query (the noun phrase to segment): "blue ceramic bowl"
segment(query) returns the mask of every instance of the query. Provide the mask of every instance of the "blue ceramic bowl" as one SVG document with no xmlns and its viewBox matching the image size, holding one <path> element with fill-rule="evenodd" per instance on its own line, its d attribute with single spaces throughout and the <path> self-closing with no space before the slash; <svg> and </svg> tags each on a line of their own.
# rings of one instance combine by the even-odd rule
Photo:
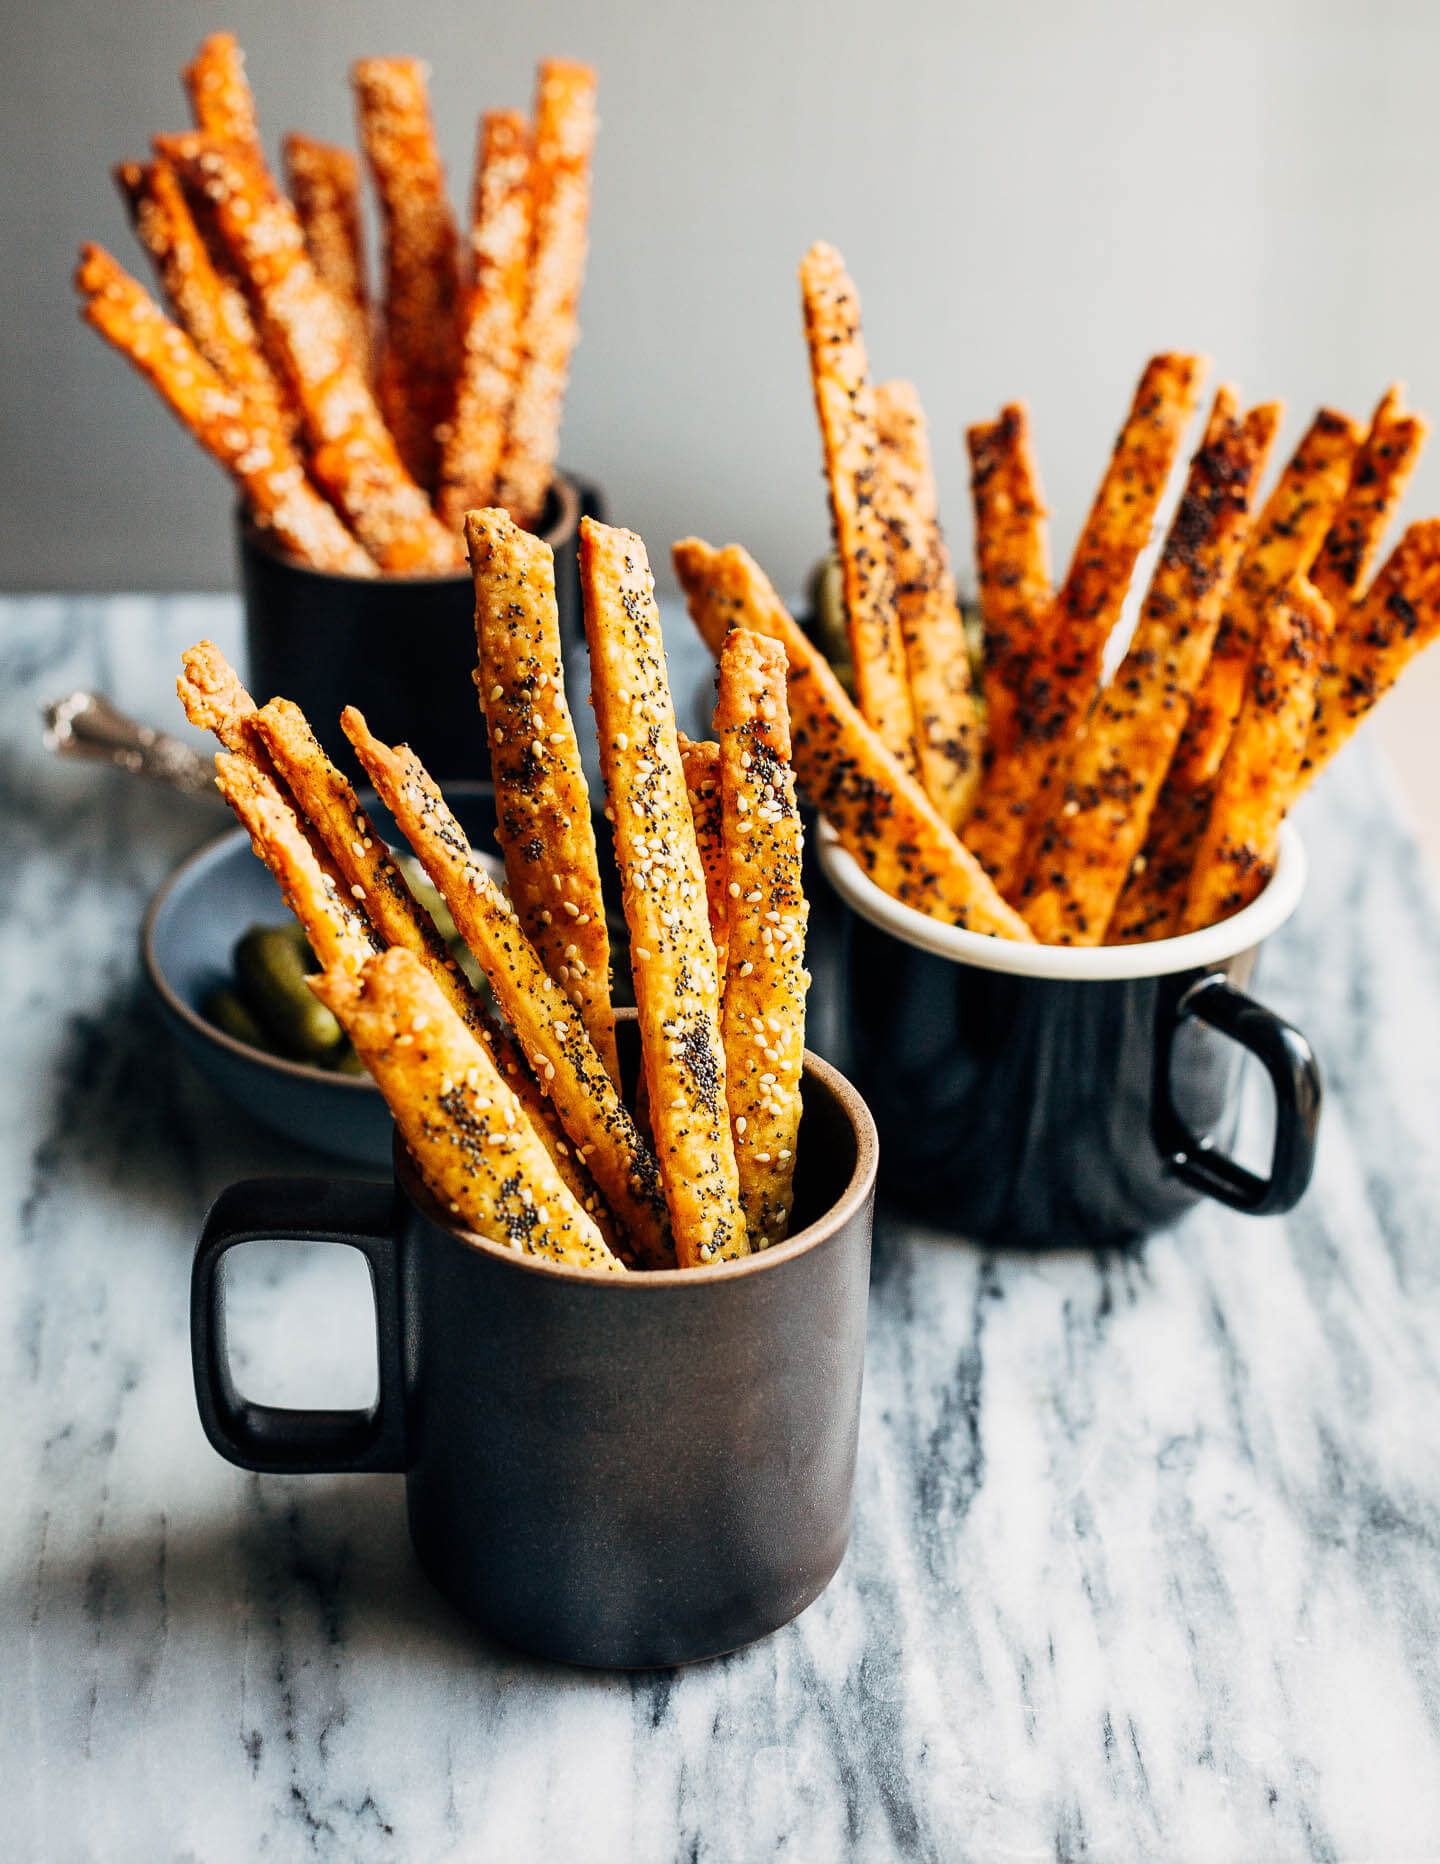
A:
<svg viewBox="0 0 1440 1864">
<path fill-rule="evenodd" d="M 189 857 L 158 890 L 147 911 L 141 934 L 141 959 L 163 1017 L 185 1054 L 212 1083 L 261 1123 L 309 1147 L 389 1173 L 393 1128 L 388 1108 L 370 1077 L 337 1074 L 257 1050 L 211 1025 L 200 1009 L 211 990 L 233 980 L 232 952 L 237 941 L 253 923 L 281 924 L 290 916 L 275 881 L 251 849 L 247 832 L 236 826 Z M 494 798 L 489 785 L 446 785 L 447 799 L 474 846 L 484 851 L 493 846 Z M 404 846 L 386 812 L 365 796 L 364 801 L 386 836 Z"/>
</svg>

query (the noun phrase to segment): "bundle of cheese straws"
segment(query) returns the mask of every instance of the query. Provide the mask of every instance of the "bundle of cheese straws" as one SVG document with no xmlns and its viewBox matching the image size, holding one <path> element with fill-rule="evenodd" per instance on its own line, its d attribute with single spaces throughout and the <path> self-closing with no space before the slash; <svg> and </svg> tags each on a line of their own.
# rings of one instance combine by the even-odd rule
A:
<svg viewBox="0 0 1440 1864">
<path fill-rule="evenodd" d="M 170 311 L 169 317 L 101 246 L 84 245 L 76 278 L 84 318 L 145 376 L 186 428 L 235 481 L 251 519 L 294 558 L 316 569 L 355 575 L 441 573 L 463 566 L 458 530 L 468 508 L 502 505 L 527 527 L 541 519 L 553 473 L 585 258 L 595 116 L 593 71 L 557 60 L 540 65 L 533 121 L 516 111 L 489 112 L 481 119 L 469 237 L 464 256 L 431 123 L 424 63 L 410 58 L 363 58 L 352 71 L 360 132 L 384 227 L 384 297 L 372 318 L 362 241 L 357 162 L 347 150 L 294 133 L 285 140 L 288 197 L 267 167 L 242 54 L 232 34 L 208 37 L 184 73 L 195 130 L 155 137 L 152 161 L 122 163 L 115 174 Z"/>
<path fill-rule="evenodd" d="M 1044 507 L 1023 403 L 969 429 L 977 571 L 985 644 L 983 675 L 976 691 L 937 506 L 923 411 L 908 382 L 871 382 L 855 288 L 834 248 L 817 244 L 801 264 L 802 295 L 858 706 L 847 695 L 746 552 L 685 539 L 674 553 L 693 619 L 714 651 L 735 624 L 772 636 L 787 652 L 797 780 L 874 881 L 901 901 L 945 922 L 1009 938 L 1079 945 L 1146 941 L 1202 928 L 1248 905 L 1272 875 L 1283 816 L 1420 650 L 1440 634 L 1440 518 L 1411 524 L 1373 579 L 1369 574 L 1425 438 L 1426 424 L 1390 389 L 1367 426 L 1322 407 L 1262 504 L 1258 493 L 1283 410 L 1274 402 L 1243 410 L 1232 387 L 1219 387 L 1127 645 L 1119 635 L 1128 595 L 1199 396 L 1203 358 L 1161 353 L 1147 364 L 1063 581 L 1051 586 Z"/>
<path fill-rule="evenodd" d="M 379 1084 L 423 1178 L 450 1214 L 475 1233 L 533 1254 L 602 1269 L 701 1267 L 766 1247 L 787 1235 L 801 1109 L 807 908 L 801 884 L 801 833 L 791 772 L 785 653 L 760 634 L 736 630 L 723 645 L 713 742 L 693 743 L 677 734 L 648 559 L 638 535 L 584 521 L 580 565 L 602 768 L 629 936 L 642 1059 L 638 1105 L 622 1098 L 606 921 L 592 812 L 564 687 L 551 550 L 496 508 L 469 511 L 464 524 L 476 589 L 477 686 L 490 740 L 505 891 L 474 854 L 435 784 L 409 747 L 382 744 L 352 707 L 341 721 L 360 762 L 444 901 L 500 1007 L 497 1021 L 412 895 L 393 853 L 294 705 L 277 698 L 258 708 L 212 643 L 188 650 L 178 688 L 190 720 L 219 737 L 218 782 L 305 929 L 322 971 L 311 982 Z"/>
</svg>

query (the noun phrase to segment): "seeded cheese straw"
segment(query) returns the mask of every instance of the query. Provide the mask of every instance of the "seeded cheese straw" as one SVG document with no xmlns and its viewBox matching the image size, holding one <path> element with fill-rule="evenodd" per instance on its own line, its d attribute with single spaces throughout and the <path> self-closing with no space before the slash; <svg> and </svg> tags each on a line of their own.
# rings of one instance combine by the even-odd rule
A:
<svg viewBox="0 0 1440 1864">
<path fill-rule="evenodd" d="M 693 741 L 683 733 L 676 733 L 698 849 L 705 878 L 708 914 L 720 990 L 723 999 L 726 970 L 728 894 L 723 835 L 723 807 L 719 745 L 712 741 Z"/>
<path fill-rule="evenodd" d="M 725 1097 L 725 1065 L 719 1025 L 718 981 L 708 923 L 705 882 L 687 799 L 650 567 L 640 537 L 586 519 L 581 524 L 580 564 L 601 767 L 612 816 L 627 921 L 650 1116 L 678 1259 L 684 1268 L 749 1253 Z"/>
<path fill-rule="evenodd" d="M 336 1016 L 380 1088 L 425 1181 L 447 1210 L 477 1234 L 525 1254 L 608 1272 L 624 1272 L 590 1216 L 580 1207 L 531 1128 L 507 1083 L 422 964 L 408 950 L 394 949 L 367 960 L 358 976 L 336 969 L 310 981 L 315 994 Z"/>
<path fill-rule="evenodd" d="M 1396 682 L 1410 660 L 1440 635 L 1440 518 L 1410 524 L 1362 598 L 1343 614 L 1331 638 L 1318 685 L 1313 719 L 1307 739 L 1298 788 L 1306 788 Z"/>
<path fill-rule="evenodd" d="M 801 264 L 800 278 L 813 388 L 822 441 L 837 552 L 840 562 L 859 710 L 891 754 L 912 774 L 920 774 L 915 719 L 896 609 L 895 580 L 885 523 L 877 506 L 879 444 L 875 398 L 862 331 L 858 293 L 836 248 L 822 242 L 811 247 Z"/>
<path fill-rule="evenodd" d="M 986 761 L 1010 756 L 1021 734 L 1020 704 L 1032 660 L 1041 647 L 1041 627 L 1052 605 L 1046 516 L 1030 434 L 1028 408 L 1020 402 L 1005 405 L 996 421 L 970 426 L 966 436 L 970 459 L 977 579 L 985 641 L 983 687 L 986 703 Z"/>
<path fill-rule="evenodd" d="M 458 528 L 468 509 L 494 506 L 507 421 L 519 366 L 521 321 L 524 313 L 534 208 L 531 138 L 527 121 L 519 111 L 488 112 L 482 120 L 471 237 L 473 276 L 462 319 L 460 368 L 454 407 L 442 449 L 437 505 L 446 522 Z"/>
<path fill-rule="evenodd" d="M 1399 504 L 1425 443 L 1429 428 L 1424 418 L 1404 411 L 1402 388 L 1398 383 L 1386 391 L 1374 414 L 1346 494 L 1320 549 L 1309 579 L 1341 617 L 1368 575 L 1387 526 Z"/>
<path fill-rule="evenodd" d="M 435 516 L 425 495 L 407 473 L 351 352 L 334 298 L 320 282 L 309 259 L 298 218 L 255 153 L 242 145 L 191 138 L 178 140 L 174 152 L 186 184 L 205 196 L 219 233 L 258 306 L 267 346 L 280 355 L 301 409 L 309 447 L 311 471 L 383 571 L 398 573 L 450 570 L 461 561 L 458 543 Z"/>
<path fill-rule="evenodd" d="M 1303 577 L 1297 577 L 1273 597 L 1262 624 L 1240 714 L 1221 765 L 1209 819 L 1194 859 L 1180 932 L 1194 931 L 1233 914 L 1257 896 L 1274 872 L 1279 825 L 1294 799 L 1325 645 L 1333 623 L 1333 609 Z"/>
<path fill-rule="evenodd" d="M 353 362 L 368 381 L 372 370 L 372 341 L 357 163 L 350 150 L 293 131 L 284 141 L 284 165 L 287 185 L 316 275 L 331 292 L 340 311 Z"/>
<path fill-rule="evenodd" d="M 1170 774 L 1191 788 L 1216 776 L 1242 703 L 1257 635 L 1271 597 L 1295 576 L 1308 574 L 1332 521 L 1345 498 L 1362 440 L 1361 431 L 1347 415 L 1322 407 L 1286 465 L 1255 526 L 1224 607 L 1220 629 Z"/>
<path fill-rule="evenodd" d="M 215 265 L 173 167 L 163 159 L 148 163 L 122 162 L 114 175 L 129 209 L 137 238 L 147 252 L 173 316 L 228 387 L 240 395 L 257 428 L 288 443 L 293 437 L 297 415 L 261 348 L 259 337 L 239 286 Z"/>
<path fill-rule="evenodd" d="M 197 130 L 226 141 L 259 145 L 259 131 L 254 97 L 245 72 L 245 56 L 234 34 L 221 31 L 208 36 L 199 46 L 190 65 L 181 71 Z"/>
<path fill-rule="evenodd" d="M 490 1016 L 425 910 L 418 905 L 384 838 L 360 805 L 350 781 L 329 760 L 300 709 L 285 699 L 273 699 L 253 714 L 253 725 L 299 809 L 322 842 L 384 945 L 408 950 L 434 978 L 444 996 L 504 1074 L 562 1177 L 586 1209 L 595 1210 L 595 1189 L 564 1136 L 552 1107 L 527 1073 L 521 1052 L 511 1036 Z"/>
<path fill-rule="evenodd" d="M 1096 692 L 1105 644 L 1119 619 L 1137 559 L 1148 542 L 1153 521 L 1197 397 L 1204 364 L 1198 357 L 1168 353 L 1153 357 L 1145 369 L 1070 564 L 1065 580 L 1041 626 L 1043 644 L 1032 659 L 1020 703 L 1021 734 L 1011 754 L 995 758 L 986 772 L 965 837 L 1007 898 L 1013 897 L 1026 871 L 1028 846 L 1049 814 L 1054 769 L 1070 746 Z"/>
<path fill-rule="evenodd" d="M 550 59 L 539 66 L 535 112 L 533 167 L 533 226 L 525 300 L 519 335 L 519 353 L 495 500 L 524 524 L 534 524 L 541 514 L 555 466 L 570 359 L 578 336 L 578 308 L 585 266 L 590 198 L 590 169 L 596 134 L 595 71 L 584 65 Z"/>
<path fill-rule="evenodd" d="M 302 925 L 316 957 L 324 969 L 356 972 L 377 948 L 365 919 L 339 891 L 331 874 L 323 868 L 301 826 L 292 805 L 263 770 L 242 754 L 223 751 L 216 755 L 217 785 L 248 833 L 255 851 L 271 870 L 289 907 Z"/>
<path fill-rule="evenodd" d="M 377 791 L 448 906 L 458 930 L 486 974 L 502 1010 L 541 1081 L 566 1132 L 640 1257 L 651 1267 L 674 1266 L 663 1193 L 657 1167 L 582 1024 L 521 930 L 515 910 L 479 863 L 434 782 L 409 746 L 387 747 L 371 735 L 361 714 L 352 706 L 343 712 L 341 724 Z"/>
<path fill-rule="evenodd" d="M 1307 575 L 1347 494 L 1362 436 L 1347 415 L 1321 408 L 1280 475 L 1252 531 L 1226 602 L 1211 656 L 1153 810 L 1144 843 L 1118 901 L 1105 937 L 1111 943 L 1131 943 L 1172 935 L 1179 927 L 1195 851 L 1207 825 L 1219 770 L 1238 718 L 1259 634 L 1276 595 L 1295 577 Z"/>
<path fill-rule="evenodd" d="M 805 998 L 810 979 L 803 965 L 808 909 L 801 878 L 802 834 L 790 761 L 786 653 L 780 642 L 739 628 L 727 636 L 721 655 L 715 726 L 720 745 L 728 914 L 728 956 L 722 1015 L 727 1097 L 739 1176 L 740 1196 L 753 1248 L 784 1240 L 790 1213 L 804 1051 Z"/>
<path fill-rule="evenodd" d="M 510 893 L 527 936 L 545 967 L 572 1001 L 613 1082 L 620 1083 L 610 982 L 610 951 L 590 801 L 575 731 L 565 694 L 552 552 L 547 544 L 517 526 L 502 509 L 469 511 L 464 524 L 474 581 L 478 661 L 476 680 L 487 727 L 497 804 L 498 836 Z"/>
<path fill-rule="evenodd" d="M 184 332 L 167 318 L 149 297 L 103 248 L 89 244 L 82 247 L 75 282 L 82 299 L 81 316 L 146 378 L 191 435 L 236 482 L 258 526 L 272 531 L 284 548 L 312 567 L 362 576 L 375 574 L 374 562 L 312 486 L 279 429 L 260 421 L 239 393 L 226 385 Z"/>
<path fill-rule="evenodd" d="M 405 466 L 417 483 L 429 490 L 436 485 L 439 465 L 438 427 L 449 419 L 459 361 L 460 289 L 457 228 L 448 198 L 428 101 L 426 64 L 416 58 L 365 58 L 351 68 L 361 134 L 380 206 L 384 233 L 384 291 L 376 396 Z"/>
<path fill-rule="evenodd" d="M 1233 391 L 1221 387 L 1160 556 L 1126 657 L 1103 691 L 1066 764 L 1057 794 L 1062 806 L 1045 831 L 1029 878 L 1034 890 L 1024 915 L 1041 943 L 1100 944 L 1135 856 L 1220 624 L 1222 608 L 1244 546 L 1252 501 L 1280 420 L 1279 404 L 1263 404 L 1241 419 Z"/>
<path fill-rule="evenodd" d="M 971 685 L 968 645 L 948 553 L 938 519 L 938 503 L 925 416 L 912 383 L 892 380 L 878 385 L 875 398 L 879 446 L 876 502 L 887 531 L 896 581 L 897 613 L 914 716 L 921 783 L 946 824 L 958 832 L 967 816 L 981 773 L 982 732 Z"/>
<path fill-rule="evenodd" d="M 786 651 L 789 670 L 788 695 L 794 768 L 800 788 L 832 825 L 843 844 L 875 882 L 896 899 L 942 921 L 997 936 L 1030 941 L 1033 937 L 1023 919 L 1002 899 L 975 857 L 945 825 L 918 784 L 892 759 L 845 694 L 828 663 L 791 618 L 762 571 L 739 545 L 717 550 L 693 537 L 675 544 L 672 558 L 696 627 L 717 660 L 731 627 L 745 627 L 780 641 Z"/>
</svg>

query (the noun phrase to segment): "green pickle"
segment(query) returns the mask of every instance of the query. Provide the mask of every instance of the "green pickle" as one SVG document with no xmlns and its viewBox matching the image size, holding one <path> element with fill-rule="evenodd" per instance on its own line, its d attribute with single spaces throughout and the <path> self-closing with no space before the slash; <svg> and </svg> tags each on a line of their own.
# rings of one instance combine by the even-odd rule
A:
<svg viewBox="0 0 1440 1864">
<path fill-rule="evenodd" d="M 239 992 L 276 1050 L 297 1060 L 332 1063 L 345 1037 L 332 1012 L 318 1001 L 304 980 L 317 967 L 300 928 L 255 925 L 248 930 L 235 947 L 234 960 Z"/>
<path fill-rule="evenodd" d="M 234 989 L 221 986 L 209 994 L 202 1005 L 202 1013 L 209 1022 L 224 1033 L 248 1046 L 268 1051 L 271 1046 L 257 1020 L 247 1005 Z"/>
</svg>

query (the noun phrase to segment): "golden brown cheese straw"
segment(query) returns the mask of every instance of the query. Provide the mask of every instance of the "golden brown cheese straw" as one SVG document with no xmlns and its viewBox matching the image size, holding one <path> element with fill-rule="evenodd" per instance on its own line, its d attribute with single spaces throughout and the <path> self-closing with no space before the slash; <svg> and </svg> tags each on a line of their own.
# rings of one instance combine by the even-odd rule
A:
<svg viewBox="0 0 1440 1864">
<path fill-rule="evenodd" d="M 653 579 L 640 537 L 586 519 L 581 524 L 580 564 L 600 760 L 613 827 L 631 954 L 649 1112 L 678 1258 L 683 1268 L 745 1254 L 749 1249 L 725 1097 L 725 1065 L 719 1025 L 719 983 L 708 922 L 705 885 L 680 758 Z"/>
<path fill-rule="evenodd" d="M 1034 656 L 1018 706 L 1019 735 L 1012 753 L 994 759 L 984 777 L 965 838 L 1008 899 L 1015 894 L 1027 865 L 1028 843 L 1049 815 L 1054 770 L 1067 751 L 1095 696 L 1105 645 L 1121 614 L 1136 561 L 1149 540 L 1151 526 L 1198 394 L 1204 364 L 1198 357 L 1168 353 L 1155 356 L 1146 367 L 1062 585 L 1042 626 L 1043 645 Z"/>
<path fill-rule="evenodd" d="M 1040 943 L 1099 944 L 1145 832 L 1165 771 L 1176 749 L 1192 695 L 1201 681 L 1246 537 L 1251 504 L 1281 417 L 1278 403 L 1257 407 L 1241 420 L 1233 391 L 1222 385 L 1150 584 L 1130 648 L 1079 736 L 1056 793 L 1062 805 L 1041 839 L 1030 878 L 1034 893 L 1023 910 Z"/>
<path fill-rule="evenodd" d="M 337 969 L 310 981 L 315 994 L 336 1016 L 380 1088 L 425 1182 L 448 1212 L 476 1234 L 524 1253 L 576 1266 L 623 1272 L 595 1223 L 575 1199 L 529 1125 L 511 1089 L 426 969 L 411 952 L 397 948 L 367 960 L 359 977 Z"/>
<path fill-rule="evenodd" d="M 213 261 L 176 174 L 168 162 L 123 163 L 114 172 L 129 209 L 137 237 L 148 254 L 173 316 L 225 383 L 240 395 L 257 427 L 280 435 L 288 445 L 295 427 L 295 412 L 263 353 L 242 291 Z"/>
<path fill-rule="evenodd" d="M 197 129 L 220 140 L 258 145 L 259 135 L 255 100 L 245 72 L 245 56 L 234 34 L 220 31 L 204 39 L 190 64 L 181 71 Z"/>
<path fill-rule="evenodd" d="M 1306 787 L 1395 683 L 1411 659 L 1440 635 L 1440 518 L 1410 524 L 1361 600 L 1343 614 L 1327 648 L 1298 787 Z"/>
<path fill-rule="evenodd" d="M 362 808 L 348 779 L 329 760 L 300 709 L 286 699 L 273 699 L 253 714 L 252 725 L 299 810 L 332 858 L 351 897 L 357 900 L 384 946 L 408 950 L 435 980 L 448 1002 L 478 1039 L 509 1084 L 565 1182 L 587 1209 L 595 1210 L 595 1192 L 544 1096 L 527 1074 L 520 1050 L 508 1033 L 488 1013 L 426 911 L 418 905 L 384 838 Z"/>
<path fill-rule="evenodd" d="M 521 322 L 525 307 L 534 206 L 531 145 L 528 122 L 520 112 L 499 111 L 484 116 L 477 167 L 472 235 L 473 279 L 462 321 L 460 370 L 454 408 L 442 450 L 437 506 L 447 523 L 459 527 L 468 509 L 493 506 L 509 411 L 519 367 Z"/>
<path fill-rule="evenodd" d="M 990 760 L 1010 754 L 1020 735 L 1019 709 L 1032 660 L 1041 647 L 1041 627 L 1052 605 L 1046 516 L 1030 434 L 1028 408 L 1019 402 L 1006 405 L 995 422 L 976 424 L 967 430 L 974 512 L 976 570 L 985 641 L 983 687 L 986 703 L 986 756 Z"/>
<path fill-rule="evenodd" d="M 273 873 L 288 906 L 302 924 L 318 962 L 327 969 L 358 970 L 377 947 L 363 916 L 341 895 L 332 876 L 321 867 L 289 801 L 264 772 L 245 756 L 224 750 L 216 755 L 217 785 L 250 836 L 254 850 Z"/>
<path fill-rule="evenodd" d="M 1402 390 L 1397 383 L 1386 392 L 1376 410 L 1360 453 L 1345 498 L 1324 541 L 1310 578 L 1319 593 L 1331 603 L 1339 619 L 1369 574 L 1386 528 L 1400 502 L 1428 435 L 1428 425 L 1422 417 L 1402 411 Z"/>
<path fill-rule="evenodd" d="M 596 132 L 595 73 L 589 66 L 553 60 L 540 65 L 535 106 L 533 178 L 533 231 L 525 305 L 519 336 L 520 353 L 495 500 L 526 526 L 539 521 L 555 466 L 570 359 L 578 334 L 578 307 L 585 267 L 590 196 L 590 168 Z"/>
<path fill-rule="evenodd" d="M 213 734 L 229 754 L 252 767 L 260 791 L 284 809 L 309 848 L 311 861 L 319 871 L 325 894 L 336 902 L 351 931 L 357 931 L 373 945 L 370 925 L 353 904 L 352 885 L 333 858 L 324 840 L 293 797 L 257 728 L 258 707 L 217 645 L 208 639 L 185 650 L 176 689 L 190 724 Z"/>
<path fill-rule="evenodd" d="M 458 543 L 434 515 L 424 493 L 407 474 L 361 373 L 352 358 L 340 311 L 310 265 L 297 215 L 254 154 L 241 145 L 201 142 L 175 151 L 186 184 L 204 194 L 217 227 L 260 312 L 267 347 L 281 357 L 300 406 L 310 450 L 310 469 L 383 571 L 398 573 L 450 570 L 462 561 Z"/>
<path fill-rule="evenodd" d="M 460 287 L 458 233 L 448 197 L 429 107 L 426 63 L 416 58 L 366 58 L 351 68 L 360 132 L 380 206 L 384 238 L 384 288 L 376 396 L 404 464 L 419 485 L 433 490 L 440 470 L 437 428 L 450 417 L 460 356 Z"/>
<path fill-rule="evenodd" d="M 1113 943 L 1132 943 L 1173 935 L 1179 928 L 1195 852 L 1208 820 L 1216 779 L 1239 713 L 1259 631 L 1278 590 L 1310 569 L 1351 482 L 1361 435 L 1346 415 L 1321 408 L 1290 459 L 1255 524 L 1227 599 L 1209 663 L 1152 811 L 1145 842 L 1118 901 L 1105 939 Z"/>
<path fill-rule="evenodd" d="M 1279 826 L 1293 799 L 1311 719 L 1322 657 L 1333 620 L 1333 610 L 1305 579 L 1297 577 L 1272 598 L 1261 628 L 1241 710 L 1220 770 L 1208 822 L 1195 856 L 1179 931 L 1194 931 L 1233 914 L 1256 897 L 1274 872 Z"/>
<path fill-rule="evenodd" d="M 1285 468 L 1254 527 L 1225 606 L 1219 631 L 1170 773 L 1171 781 L 1192 788 L 1214 780 L 1239 713 L 1259 627 L 1272 596 L 1296 575 L 1307 575 L 1348 488 L 1362 439 L 1361 431 L 1345 414 L 1321 408 Z"/>
<path fill-rule="evenodd" d="M 236 482 L 257 525 L 272 532 L 286 550 L 311 567 L 361 576 L 374 575 L 375 564 L 312 485 L 278 429 L 258 419 L 239 393 L 226 385 L 190 340 L 101 247 L 84 245 L 74 282 L 83 299 L 81 315 L 148 380 L 191 435 Z"/>
<path fill-rule="evenodd" d="M 293 131 L 284 142 L 285 182 L 303 232 L 306 248 L 317 277 L 330 291 L 341 314 L 354 363 L 368 381 L 372 368 L 370 311 L 367 286 L 357 162 L 349 150 Z"/>
<path fill-rule="evenodd" d="M 722 1021 L 727 1099 L 739 1175 L 740 1197 L 753 1248 L 784 1240 L 792 1204 L 795 1150 L 800 1120 L 807 974 L 803 962 L 808 909 L 801 878 L 802 834 L 790 761 L 786 651 L 778 641 L 738 628 L 728 635 L 722 649 L 715 726 L 720 742 L 729 934 Z"/>
<path fill-rule="evenodd" d="M 845 694 L 828 663 L 791 618 L 761 570 L 739 545 L 717 550 L 694 538 L 675 544 L 672 557 L 695 625 L 717 660 L 732 626 L 752 629 L 779 641 L 785 647 L 789 669 L 788 696 L 794 768 L 800 788 L 834 828 L 843 844 L 876 883 L 895 898 L 935 918 L 979 932 L 1029 941 L 1033 938 L 1023 919 L 1002 899 L 975 858 L 941 820 L 918 784 L 892 759 Z"/>
<path fill-rule="evenodd" d="M 611 994 L 610 950 L 589 794 L 565 690 L 552 557 L 550 546 L 521 529 L 500 509 L 468 512 L 464 526 L 474 580 L 478 663 L 476 681 L 486 721 L 497 806 L 498 836 L 510 893 L 523 929 L 547 970 L 570 998 L 613 1082 L 620 1083 Z"/>
<path fill-rule="evenodd" d="M 800 279 L 814 395 L 822 440 L 836 546 L 841 567 L 859 710 L 891 754 L 913 775 L 920 772 L 916 725 L 896 607 L 895 577 L 885 523 L 877 504 L 879 447 L 875 398 L 862 331 L 858 294 L 837 249 L 822 242 L 813 246 L 801 262 Z"/>
<path fill-rule="evenodd" d="M 727 876 L 723 832 L 723 801 L 720 771 L 720 748 L 714 741 L 692 741 L 683 733 L 676 733 L 698 849 L 705 878 L 708 917 L 720 991 L 723 999 L 727 957 Z"/>
<path fill-rule="evenodd" d="M 912 383 L 890 380 L 875 390 L 878 440 L 876 501 L 888 534 L 896 585 L 897 614 L 914 717 L 921 781 L 942 819 L 957 832 L 967 817 L 981 773 L 982 733 L 971 682 L 968 646 L 948 553 L 938 520 L 938 505 L 925 417 Z"/>
<path fill-rule="evenodd" d="M 582 1024 L 522 932 L 514 909 L 480 864 L 424 766 L 408 746 L 387 747 L 371 735 L 361 714 L 352 707 L 342 714 L 342 725 L 369 777 L 448 906 L 459 931 L 486 974 L 504 1014 L 541 1081 L 566 1132 L 640 1257 L 651 1267 L 674 1266 L 659 1172 Z"/>
</svg>

